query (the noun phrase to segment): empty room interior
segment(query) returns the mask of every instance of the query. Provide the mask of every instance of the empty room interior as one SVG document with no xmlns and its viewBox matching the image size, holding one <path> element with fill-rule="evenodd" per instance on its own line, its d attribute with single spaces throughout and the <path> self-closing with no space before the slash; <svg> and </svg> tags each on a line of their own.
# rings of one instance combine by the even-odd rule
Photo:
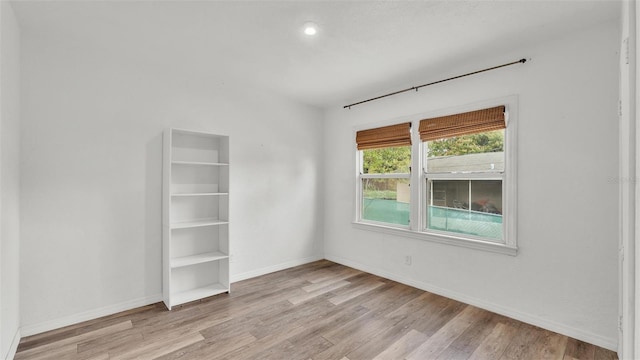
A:
<svg viewBox="0 0 640 360">
<path fill-rule="evenodd" d="M 58 1 L 1 0 L 0 15 L 0 359 L 607 359 L 640 359 L 640 290 L 638 186 L 637 64 L 637 11 L 635 1 L 433 1 Z"/>
</svg>

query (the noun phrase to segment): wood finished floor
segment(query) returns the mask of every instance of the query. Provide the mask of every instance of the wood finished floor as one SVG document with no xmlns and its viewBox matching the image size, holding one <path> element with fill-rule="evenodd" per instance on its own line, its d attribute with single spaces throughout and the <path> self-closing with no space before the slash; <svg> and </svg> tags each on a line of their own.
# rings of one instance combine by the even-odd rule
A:
<svg viewBox="0 0 640 360">
<path fill-rule="evenodd" d="M 22 339 L 15 359 L 78 359 L 87 360 L 110 359 L 303 359 L 331 359 L 342 360 L 377 359 L 617 359 L 614 352 L 446 298 L 324 260 L 232 284 L 232 294 L 224 294 L 175 308 L 170 313 L 160 303 L 124 312 Z"/>
</svg>

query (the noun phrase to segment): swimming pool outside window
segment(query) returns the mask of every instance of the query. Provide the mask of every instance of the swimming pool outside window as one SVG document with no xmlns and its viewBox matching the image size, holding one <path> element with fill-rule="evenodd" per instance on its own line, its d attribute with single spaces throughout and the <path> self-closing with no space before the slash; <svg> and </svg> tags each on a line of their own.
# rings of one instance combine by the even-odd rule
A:
<svg viewBox="0 0 640 360">
<path fill-rule="evenodd" d="M 358 221 L 380 223 L 393 226 L 409 227 L 410 218 L 410 194 L 409 190 L 411 158 L 411 140 L 410 123 L 404 123 L 395 125 L 359 131 L 356 137 L 359 159 L 358 175 L 359 179 L 358 191 L 360 200 Z"/>
<path fill-rule="evenodd" d="M 410 175 L 409 170 L 411 159 L 411 150 L 409 146 L 362 150 L 362 162 L 363 166 L 361 178 L 362 200 L 362 220 L 394 224 L 408 226 L 410 214 L 410 193 L 409 189 Z"/>
<path fill-rule="evenodd" d="M 514 255 L 516 254 L 516 142 L 515 111 L 517 107 L 517 97 L 508 97 L 501 103 L 487 102 L 491 107 L 460 107 L 467 111 L 436 112 L 437 117 L 417 116 L 410 122 L 379 128 L 356 131 L 357 155 L 357 182 L 354 226 L 364 229 Z M 403 141 L 380 142 L 369 147 L 365 142 L 391 128 L 405 137 Z M 387 140 L 392 137 L 378 136 Z"/>
<path fill-rule="evenodd" d="M 470 112 L 420 120 L 420 132 L 424 154 L 423 175 L 426 188 L 424 230 L 480 239 L 490 241 L 503 242 L 503 177 L 505 166 L 505 106 L 500 106 Z"/>
</svg>

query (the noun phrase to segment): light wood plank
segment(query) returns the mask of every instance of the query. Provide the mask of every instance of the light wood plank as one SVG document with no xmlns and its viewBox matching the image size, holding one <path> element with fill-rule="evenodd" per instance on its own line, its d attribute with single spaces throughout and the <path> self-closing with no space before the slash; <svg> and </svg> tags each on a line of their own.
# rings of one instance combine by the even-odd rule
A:
<svg viewBox="0 0 640 360">
<path fill-rule="evenodd" d="M 258 354 L 266 349 L 270 348 L 291 337 L 302 330 L 302 327 L 288 326 L 278 331 L 255 341 L 247 345 L 225 354 L 219 359 L 231 360 L 252 359 L 256 359 L 256 354 Z M 217 355 L 213 355 L 212 358 L 217 359 Z"/>
<path fill-rule="evenodd" d="M 45 360 L 74 359 L 77 353 L 75 344 L 61 344 L 55 343 L 47 346 L 47 350 L 40 351 L 36 351 L 22 352 L 15 355 L 15 360 L 29 359 L 30 360 Z M 40 350 L 38 347 L 34 350 Z"/>
<path fill-rule="evenodd" d="M 355 350 L 364 345 L 370 340 L 393 325 L 397 320 L 384 317 L 375 312 L 368 312 L 362 316 L 322 335 L 328 340 L 334 344 L 334 346 L 313 357 L 318 360 L 327 359 L 335 359 L 345 356 L 351 357 L 350 353 Z"/>
<path fill-rule="evenodd" d="M 314 291 L 309 292 L 305 294 L 300 295 L 289 298 L 289 302 L 295 305 L 309 300 L 320 295 L 324 294 L 339 288 L 346 286 L 350 284 L 350 282 L 342 280 L 344 281 L 338 281 L 323 287 Z"/>
<path fill-rule="evenodd" d="M 485 311 L 481 311 L 470 326 L 466 329 L 463 332 L 460 336 L 455 339 L 445 351 L 441 352 L 437 359 L 446 360 L 454 358 L 461 358 L 468 359 L 479 346 L 486 337 L 490 335 L 494 327 L 503 317 L 499 315 Z"/>
<path fill-rule="evenodd" d="M 134 323 L 140 319 L 154 318 L 160 313 L 165 311 L 164 305 L 159 303 L 149 305 L 125 311 L 115 314 L 75 324 L 58 329 L 22 338 L 18 348 L 18 352 L 26 351 L 32 348 L 41 346 L 95 330 L 103 328 L 130 320 Z"/>
<path fill-rule="evenodd" d="M 308 358 L 308 356 L 322 351 L 332 346 L 332 343 L 321 337 L 311 337 L 303 339 L 305 340 L 293 344 L 290 340 L 286 340 L 260 353 L 256 354 L 255 359 L 268 360 L 297 359 L 303 359 Z"/>
<path fill-rule="evenodd" d="M 302 305 L 293 307 L 285 312 L 268 318 L 261 318 L 261 323 L 256 326 L 252 333 L 256 338 L 261 338 L 269 334 L 274 332 L 283 327 L 292 325 L 299 326 L 304 326 L 314 323 L 331 313 L 331 311 L 336 307 L 322 298 L 318 298 L 310 301 Z"/>
<path fill-rule="evenodd" d="M 468 360 L 488 360 L 500 358 L 509 344 L 512 340 L 515 334 L 516 329 L 510 326 L 499 323 L 494 327 L 492 331 L 484 340 L 472 354 Z"/>
<path fill-rule="evenodd" d="M 357 359 L 370 359 L 385 351 L 390 346 L 411 331 L 417 331 L 422 333 L 415 328 L 417 324 L 424 321 L 424 318 L 420 316 L 408 316 L 410 317 L 392 318 L 393 325 L 386 328 L 371 338 L 352 352 L 348 353 L 348 356 Z M 428 338 L 428 337 L 425 333 L 425 337 Z"/>
<path fill-rule="evenodd" d="M 107 353 L 102 353 L 104 354 L 100 354 L 84 359 L 87 360 L 108 360 L 109 358 L 109 354 Z"/>
<path fill-rule="evenodd" d="M 328 281 L 332 282 L 338 280 L 342 280 L 364 273 L 360 271 L 352 268 L 341 268 L 325 267 L 319 269 L 316 271 L 305 274 L 303 278 L 313 284 Z"/>
<path fill-rule="evenodd" d="M 140 328 L 134 328 L 107 335 L 102 337 L 81 342 L 77 344 L 78 360 L 88 360 L 103 354 L 108 354 L 112 350 L 129 346 L 136 346 L 134 345 L 145 340 Z"/>
<path fill-rule="evenodd" d="M 378 281 L 373 282 L 373 283 L 355 287 L 354 288 L 340 294 L 329 299 L 329 301 L 335 305 L 339 305 L 345 302 L 353 299 L 359 296 L 367 293 L 385 284 Z"/>
<path fill-rule="evenodd" d="M 204 337 L 198 333 L 190 334 L 180 337 L 171 339 L 171 341 L 151 342 L 143 343 L 143 345 L 132 348 L 125 351 L 114 354 L 110 354 L 110 360 L 124 360 L 128 359 L 147 360 L 154 359 L 190 345 L 204 340 Z"/>
<path fill-rule="evenodd" d="M 470 326 L 473 321 L 474 317 L 478 315 L 481 311 L 480 309 L 469 305 L 459 314 L 446 324 L 430 338 L 407 356 L 407 360 L 418 360 L 435 358 L 453 342 L 464 330 Z"/>
<path fill-rule="evenodd" d="M 412 352 L 423 343 L 427 341 L 428 336 L 416 330 L 411 330 L 401 338 L 390 346 L 384 351 L 376 356 L 373 360 L 391 360 L 402 359 L 410 353 Z"/>
<path fill-rule="evenodd" d="M 616 353 L 610 350 L 601 348 L 597 346 L 594 352 L 594 359 L 597 360 L 613 360 L 617 359 L 617 357 Z"/>
<path fill-rule="evenodd" d="M 595 346 L 575 339 L 569 338 L 567 344 L 564 357 L 563 359 L 574 359 L 593 360 L 595 355 Z"/>
<path fill-rule="evenodd" d="M 248 332 L 244 332 L 233 337 L 232 341 L 204 341 L 200 341 L 166 354 L 154 360 L 202 359 L 211 359 L 217 357 L 221 357 L 228 353 L 247 346 L 256 341 L 257 339 Z"/>
<path fill-rule="evenodd" d="M 133 324 L 129 319 L 120 323 L 67 338 L 35 348 L 34 348 L 17 353 L 15 358 L 16 360 L 25 359 L 33 359 L 48 358 L 46 357 L 37 357 L 40 356 L 45 356 L 47 355 L 68 347 L 72 347 L 74 352 L 76 352 L 77 344 L 87 340 L 97 338 L 132 328 Z"/>
<path fill-rule="evenodd" d="M 533 359 L 533 347 L 540 337 L 543 331 L 543 330 L 534 326 L 526 324 L 523 324 L 519 327 L 518 332 L 503 354 L 500 358 L 504 360 L 509 359 Z"/>
<path fill-rule="evenodd" d="M 534 347 L 534 353 L 537 359 L 544 360 L 562 360 L 565 353 L 568 337 L 548 331 L 544 331 L 542 335 L 536 343 Z"/>
</svg>

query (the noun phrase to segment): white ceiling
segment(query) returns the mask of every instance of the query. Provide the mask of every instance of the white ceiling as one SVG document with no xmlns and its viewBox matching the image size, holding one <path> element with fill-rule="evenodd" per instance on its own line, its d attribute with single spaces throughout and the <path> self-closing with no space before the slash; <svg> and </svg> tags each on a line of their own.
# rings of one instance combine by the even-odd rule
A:
<svg viewBox="0 0 640 360">
<path fill-rule="evenodd" d="M 424 73 L 424 77 L 403 85 L 407 87 L 442 78 L 427 71 L 439 66 L 493 53 L 507 52 L 514 47 L 551 38 L 620 17 L 620 1 L 514 1 L 272 1 L 44 1 L 14 1 L 13 5 L 24 34 L 28 36 L 43 34 L 71 39 L 87 46 L 109 48 L 115 53 L 127 54 L 130 59 L 183 69 L 211 81 L 233 81 L 267 88 L 308 104 L 323 106 L 343 101 L 361 100 L 362 96 L 393 90 L 398 78 L 406 78 L 407 74 Z M 320 33 L 312 39 L 301 34 L 302 23 L 309 20 L 319 23 Z"/>
</svg>

